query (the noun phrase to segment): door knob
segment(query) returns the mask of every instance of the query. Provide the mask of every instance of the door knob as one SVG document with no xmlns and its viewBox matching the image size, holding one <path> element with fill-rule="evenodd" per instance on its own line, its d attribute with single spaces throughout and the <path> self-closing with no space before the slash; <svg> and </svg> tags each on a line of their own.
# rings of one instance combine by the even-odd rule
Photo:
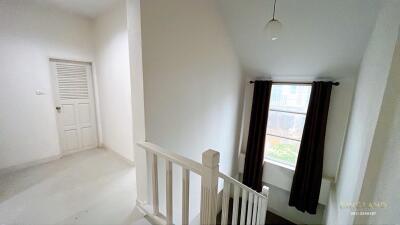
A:
<svg viewBox="0 0 400 225">
<path fill-rule="evenodd" d="M 60 111 L 61 109 L 60 105 L 59 107 L 58 105 L 56 108 L 57 111 Z"/>
</svg>

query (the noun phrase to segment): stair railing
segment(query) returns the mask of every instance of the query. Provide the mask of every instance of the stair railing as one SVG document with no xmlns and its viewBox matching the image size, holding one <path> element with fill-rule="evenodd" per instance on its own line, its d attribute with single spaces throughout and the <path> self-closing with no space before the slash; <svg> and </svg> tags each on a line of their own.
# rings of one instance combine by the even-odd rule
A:
<svg viewBox="0 0 400 225">
<path fill-rule="evenodd" d="M 182 170 L 182 205 L 181 220 L 184 225 L 189 224 L 189 197 L 190 171 L 201 176 L 201 190 L 200 225 L 212 225 L 217 224 L 218 186 L 218 181 L 222 178 L 224 186 L 222 193 L 222 211 L 221 224 L 224 225 L 228 224 L 228 215 L 232 215 L 232 219 L 229 224 L 253 224 L 251 225 L 265 224 L 265 218 L 267 209 L 268 195 L 268 188 L 264 186 L 261 194 L 255 191 L 236 180 L 224 174 L 219 171 L 219 152 L 212 150 L 203 151 L 201 164 L 197 162 L 176 154 L 171 153 L 156 145 L 148 142 L 137 143 L 143 149 L 147 152 L 147 156 L 150 157 L 152 178 L 151 181 L 152 203 L 151 204 L 152 212 L 148 212 L 145 206 L 139 205 L 147 214 L 163 218 L 164 222 L 169 225 L 173 225 L 173 169 L 173 164 L 180 166 Z M 165 160 L 166 194 L 166 215 L 161 214 L 159 208 L 158 177 L 158 158 Z M 231 187 L 233 191 L 233 208 L 231 213 L 229 210 L 229 201 L 231 197 Z M 241 207 L 239 212 L 239 205 L 241 201 Z M 137 204 L 144 204 L 140 202 Z"/>
<path fill-rule="evenodd" d="M 238 181 L 222 173 L 219 173 L 219 178 L 223 179 L 224 183 L 223 189 L 222 204 L 222 212 L 221 223 L 222 225 L 231 224 L 238 224 L 242 225 L 247 224 L 256 225 L 265 224 L 267 209 L 269 189 L 267 186 L 263 186 L 261 194 Z M 231 191 L 233 188 L 233 205 L 232 212 L 229 211 L 229 202 L 231 195 Z M 231 213 L 232 216 L 231 221 L 228 221 L 228 215 Z M 240 205 L 240 211 L 238 210 Z"/>
</svg>

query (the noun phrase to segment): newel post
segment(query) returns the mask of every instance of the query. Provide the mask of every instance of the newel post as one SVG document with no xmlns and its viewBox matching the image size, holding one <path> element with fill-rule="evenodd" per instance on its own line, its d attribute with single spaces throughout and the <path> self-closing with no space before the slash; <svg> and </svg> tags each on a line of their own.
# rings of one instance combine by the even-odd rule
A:
<svg viewBox="0 0 400 225">
<path fill-rule="evenodd" d="M 201 180 L 201 216 L 200 220 L 202 225 L 216 225 L 217 207 L 217 189 L 218 185 L 219 165 L 219 161 L 220 157 L 219 152 L 212 150 L 208 150 L 202 154 L 202 162 L 203 168 Z"/>
</svg>

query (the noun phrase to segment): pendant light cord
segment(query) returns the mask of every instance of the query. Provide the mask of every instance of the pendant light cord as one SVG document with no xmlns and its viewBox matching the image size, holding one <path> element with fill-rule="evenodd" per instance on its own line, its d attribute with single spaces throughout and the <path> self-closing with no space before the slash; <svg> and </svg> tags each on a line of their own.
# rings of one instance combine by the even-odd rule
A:
<svg viewBox="0 0 400 225">
<path fill-rule="evenodd" d="M 276 5 L 276 1 L 278 0 L 275 0 L 274 3 L 273 16 L 273 20 L 275 20 L 275 15 Z"/>
</svg>

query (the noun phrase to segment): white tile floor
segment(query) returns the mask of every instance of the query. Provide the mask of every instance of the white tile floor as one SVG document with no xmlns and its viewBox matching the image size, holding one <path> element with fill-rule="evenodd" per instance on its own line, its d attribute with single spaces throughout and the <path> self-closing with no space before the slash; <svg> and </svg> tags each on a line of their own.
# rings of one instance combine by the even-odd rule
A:
<svg viewBox="0 0 400 225">
<path fill-rule="evenodd" d="M 0 176 L 0 225 L 16 224 L 20 225 L 51 224 L 110 224 L 131 224 L 142 216 L 135 207 L 136 195 L 135 168 L 130 166 L 110 152 L 99 149 L 82 152 L 45 164 Z"/>
</svg>

